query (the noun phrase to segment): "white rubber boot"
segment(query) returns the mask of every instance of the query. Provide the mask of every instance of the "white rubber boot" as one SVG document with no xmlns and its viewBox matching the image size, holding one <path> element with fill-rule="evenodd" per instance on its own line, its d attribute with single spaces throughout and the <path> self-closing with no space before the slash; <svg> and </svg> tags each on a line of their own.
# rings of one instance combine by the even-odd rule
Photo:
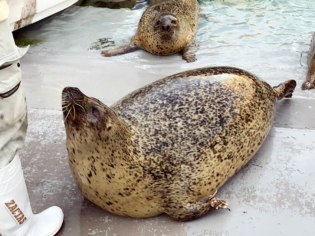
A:
<svg viewBox="0 0 315 236">
<path fill-rule="evenodd" d="M 17 154 L 14 159 L 6 166 L 0 170 L 0 235 L 5 236 L 53 236 L 58 232 L 62 225 L 64 216 L 62 210 L 58 207 L 54 206 L 49 208 L 38 214 L 33 214 L 31 207 L 27 190 L 21 165 L 20 159 Z"/>
</svg>

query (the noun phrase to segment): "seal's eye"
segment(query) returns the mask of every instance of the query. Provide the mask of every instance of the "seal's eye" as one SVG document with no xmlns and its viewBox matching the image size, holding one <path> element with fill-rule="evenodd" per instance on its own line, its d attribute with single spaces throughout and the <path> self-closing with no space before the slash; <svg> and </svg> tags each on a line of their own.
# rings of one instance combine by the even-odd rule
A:
<svg viewBox="0 0 315 236">
<path fill-rule="evenodd" d="M 100 113 L 99 109 L 95 106 L 93 105 L 91 110 L 93 115 L 94 115 L 97 119 L 100 118 Z"/>
<path fill-rule="evenodd" d="M 172 20 L 171 23 L 175 25 L 177 24 L 177 21 L 176 20 Z"/>
<path fill-rule="evenodd" d="M 161 21 L 159 19 L 156 23 L 157 26 L 161 24 Z"/>
</svg>

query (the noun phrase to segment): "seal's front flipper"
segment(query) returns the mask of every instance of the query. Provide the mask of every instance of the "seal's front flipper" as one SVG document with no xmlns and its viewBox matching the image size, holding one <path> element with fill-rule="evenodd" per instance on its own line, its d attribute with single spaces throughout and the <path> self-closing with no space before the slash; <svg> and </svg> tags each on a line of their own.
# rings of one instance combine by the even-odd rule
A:
<svg viewBox="0 0 315 236">
<path fill-rule="evenodd" d="M 294 90 L 296 86 L 296 81 L 294 80 L 289 80 L 282 83 L 277 86 L 273 87 L 278 99 L 279 100 L 283 98 L 291 98 L 293 94 Z"/>
<path fill-rule="evenodd" d="M 109 57 L 123 54 L 135 51 L 139 49 L 139 47 L 135 44 L 132 43 L 124 46 L 119 47 L 115 49 L 103 51 L 102 50 L 101 55 L 105 57 Z"/>
<path fill-rule="evenodd" d="M 314 89 L 315 87 L 315 77 L 314 79 L 310 81 L 306 81 L 302 84 L 301 89 L 303 90 L 307 90 Z"/>
<path fill-rule="evenodd" d="M 187 46 L 183 49 L 182 54 L 182 58 L 188 62 L 188 63 L 193 62 L 197 60 L 196 55 L 195 56 L 196 50 L 195 43 L 193 43 L 186 45 Z"/>
<path fill-rule="evenodd" d="M 309 51 L 308 54 L 307 63 L 308 69 L 306 77 L 306 80 L 302 85 L 301 89 L 304 90 L 314 89 L 315 87 L 315 33 L 313 33 Z"/>
<path fill-rule="evenodd" d="M 168 215 L 175 220 L 180 221 L 186 221 L 195 219 L 203 215 L 204 215 L 210 211 L 222 209 L 229 209 L 228 206 L 227 202 L 223 200 L 221 200 L 215 197 L 216 191 L 215 194 L 210 197 L 205 197 L 207 198 L 202 199 L 195 203 L 193 203 L 187 199 L 184 199 L 180 197 L 177 197 L 175 201 L 172 199 L 166 203 L 165 212 Z"/>
</svg>

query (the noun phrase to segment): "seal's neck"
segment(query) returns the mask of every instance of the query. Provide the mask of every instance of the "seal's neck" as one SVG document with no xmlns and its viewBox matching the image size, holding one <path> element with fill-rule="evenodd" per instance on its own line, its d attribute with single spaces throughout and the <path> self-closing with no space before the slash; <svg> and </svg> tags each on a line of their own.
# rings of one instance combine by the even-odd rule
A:
<svg viewBox="0 0 315 236">
<path fill-rule="evenodd" d="M 118 117 L 113 110 L 105 106 L 102 109 L 98 115 L 95 110 L 92 112 L 96 113 L 90 118 L 88 113 L 85 124 L 80 124 L 80 129 L 76 128 L 67 129 L 67 147 L 70 159 L 84 160 L 88 158 L 95 158 L 101 160 L 105 163 L 111 163 L 115 160 L 129 160 L 129 149 L 131 142 L 131 134 L 130 129 L 125 122 Z"/>
</svg>

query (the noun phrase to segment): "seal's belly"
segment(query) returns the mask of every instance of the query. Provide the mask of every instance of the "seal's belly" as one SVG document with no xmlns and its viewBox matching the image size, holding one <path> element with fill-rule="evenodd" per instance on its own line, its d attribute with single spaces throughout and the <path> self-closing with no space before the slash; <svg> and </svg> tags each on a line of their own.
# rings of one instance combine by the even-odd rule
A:
<svg viewBox="0 0 315 236">
<path fill-rule="evenodd" d="M 198 193 L 197 198 L 208 195 L 221 186 L 225 181 L 250 160 L 260 146 L 270 130 L 275 107 L 276 97 L 271 87 L 265 83 L 249 76 L 234 74 L 221 74 L 206 76 L 195 76 L 166 80 L 162 83 L 156 84 L 152 87 L 147 87 L 117 104 L 114 108 L 118 113 L 130 126 L 137 127 L 140 136 L 135 135 L 135 139 L 140 139 L 142 143 L 142 152 L 146 158 L 155 160 L 151 163 L 160 163 L 154 168 L 153 174 L 156 179 L 163 179 L 166 170 L 172 173 L 178 173 L 178 177 L 173 176 L 170 181 L 178 179 L 182 181 L 188 180 L 186 186 Z"/>
<path fill-rule="evenodd" d="M 149 217 L 161 214 L 163 212 L 159 203 L 158 195 L 153 195 L 153 192 L 144 187 L 149 185 L 149 179 L 141 179 L 141 181 L 137 181 L 132 174 L 129 173 L 121 166 L 122 162 L 116 163 L 114 168 L 108 168 L 106 163 L 100 158 L 96 158 L 93 156 L 86 156 L 86 153 L 80 147 L 76 147 L 77 151 L 83 153 L 74 155 L 69 153 L 70 166 L 73 174 L 83 195 L 93 203 L 110 212 L 121 216 L 142 217 Z M 74 148 L 72 143 L 67 144 L 68 149 Z M 138 170 L 132 170 L 136 173 Z"/>
</svg>

